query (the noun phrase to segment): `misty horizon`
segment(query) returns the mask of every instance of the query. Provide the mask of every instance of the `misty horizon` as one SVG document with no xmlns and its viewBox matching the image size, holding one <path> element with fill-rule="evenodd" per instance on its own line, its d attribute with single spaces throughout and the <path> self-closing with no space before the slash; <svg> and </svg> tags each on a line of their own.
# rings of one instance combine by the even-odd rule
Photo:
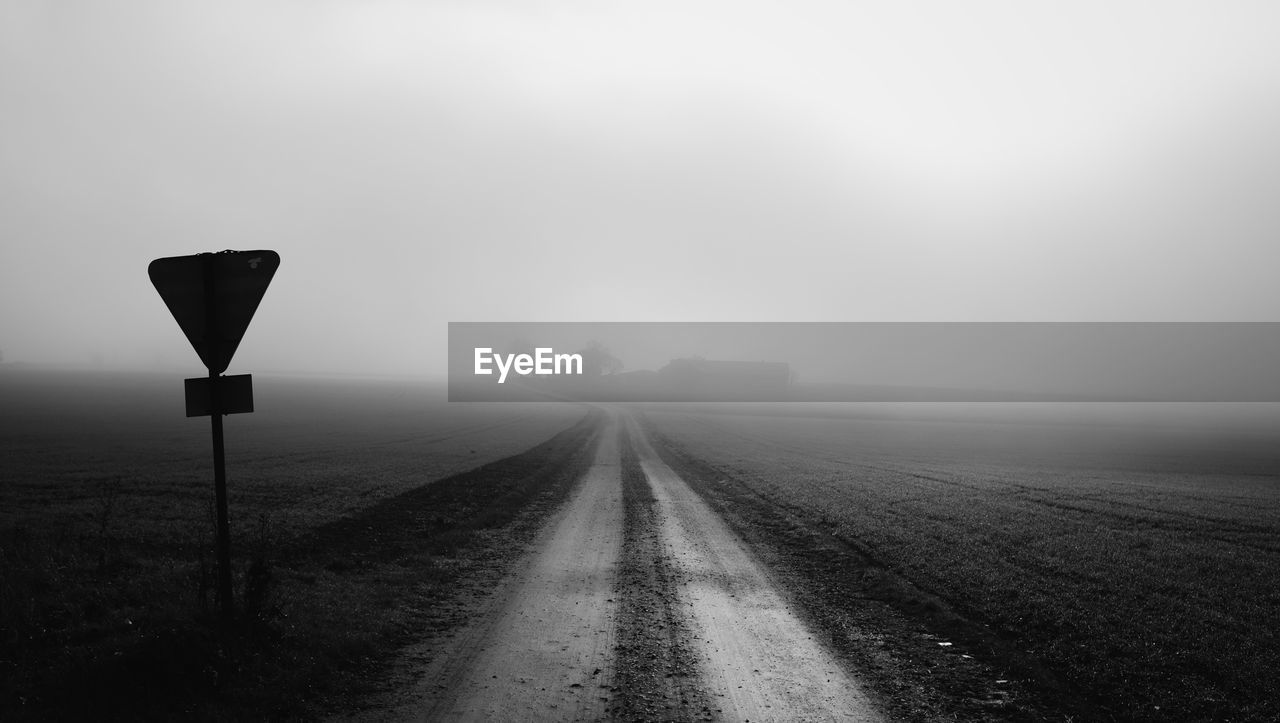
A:
<svg viewBox="0 0 1280 723">
<path fill-rule="evenodd" d="M 477 360 L 480 350 L 510 357 L 540 349 L 547 360 L 557 354 L 595 349 L 614 360 L 614 384 L 586 385 L 580 380 L 528 369 L 510 379 L 549 391 L 585 393 L 599 401 L 702 399 L 688 380 L 677 384 L 673 366 L 680 362 L 748 365 L 736 371 L 723 370 L 704 375 L 705 381 L 721 387 L 720 397 L 758 401 L 781 399 L 818 401 L 987 399 L 1009 401 L 1028 399 L 1159 401 L 1280 401 L 1280 324 L 1074 323 L 545 323 L 491 323 L 451 323 L 449 329 L 451 398 L 510 398 L 520 391 L 502 386 L 508 374 L 480 373 Z"/>
</svg>

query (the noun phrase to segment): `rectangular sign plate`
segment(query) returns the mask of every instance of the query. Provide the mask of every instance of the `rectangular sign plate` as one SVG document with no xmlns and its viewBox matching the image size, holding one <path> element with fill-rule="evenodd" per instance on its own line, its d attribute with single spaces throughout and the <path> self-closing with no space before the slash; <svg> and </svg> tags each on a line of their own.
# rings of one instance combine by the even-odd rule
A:
<svg viewBox="0 0 1280 723">
<path fill-rule="evenodd" d="M 252 391 L 251 374 L 218 376 L 221 410 L 223 414 L 250 413 L 254 412 Z M 186 396 L 186 417 L 210 416 L 210 377 L 197 377 L 184 380 Z"/>
</svg>

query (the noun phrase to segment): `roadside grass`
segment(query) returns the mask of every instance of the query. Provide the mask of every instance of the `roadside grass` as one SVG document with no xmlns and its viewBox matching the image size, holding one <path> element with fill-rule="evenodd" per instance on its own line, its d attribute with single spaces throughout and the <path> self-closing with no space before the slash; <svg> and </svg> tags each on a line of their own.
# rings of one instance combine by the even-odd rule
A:
<svg viewBox="0 0 1280 723">
<path fill-rule="evenodd" d="M 1084 700 L 1086 717 L 1120 720 L 1273 720 L 1280 684 L 1280 471 L 1263 454 L 1242 467 L 1230 456 L 1188 454 L 1185 448 L 1121 450 L 1126 454 L 1091 454 L 1087 446 L 1066 453 L 955 443 L 956 427 L 898 424 L 893 440 L 871 425 L 838 420 L 777 419 L 648 410 L 649 423 L 686 466 L 702 464 L 707 489 L 723 489 L 743 503 L 759 499 L 779 524 L 832 537 L 831 555 L 862 566 L 861 581 L 874 572 L 882 583 L 859 582 L 854 592 L 893 602 L 904 613 L 958 636 L 949 653 L 998 657 L 1038 683 L 1042 696 Z M 944 619 L 947 612 L 973 624 L 970 641 Z M 885 589 L 882 581 L 898 579 L 924 595 Z M 810 576 L 839 576 L 842 571 L 808 565 Z"/>
<path fill-rule="evenodd" d="M 19 397 L 31 415 L 3 417 L 3 446 L 11 462 L 0 476 L 0 719 L 289 719 L 351 709 L 372 689 L 397 648 L 410 641 L 448 629 L 466 617 L 462 595 L 498 575 L 585 470 L 598 421 L 577 409 L 457 409 L 377 399 L 346 405 L 347 418 L 330 426 L 314 418 L 314 399 L 260 428 L 250 440 L 231 433 L 247 418 L 228 417 L 228 442 L 237 616 L 230 622 L 219 619 L 215 604 L 207 420 L 194 440 L 170 430 L 183 424 L 137 402 L 137 388 L 104 393 L 96 382 L 71 380 L 94 392 L 91 402 L 53 397 L 56 414 L 40 411 L 37 396 Z"/>
</svg>

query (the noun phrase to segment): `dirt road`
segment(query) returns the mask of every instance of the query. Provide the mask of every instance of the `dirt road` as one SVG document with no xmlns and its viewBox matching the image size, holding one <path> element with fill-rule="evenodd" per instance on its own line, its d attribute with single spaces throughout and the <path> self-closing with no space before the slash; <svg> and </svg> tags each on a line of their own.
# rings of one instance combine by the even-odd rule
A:
<svg viewBox="0 0 1280 723">
<path fill-rule="evenodd" d="M 825 651 L 787 605 L 753 556 L 712 510 L 658 456 L 634 420 L 628 418 L 626 427 L 658 504 L 659 523 L 680 587 L 680 595 L 689 612 L 688 626 L 696 639 L 703 689 L 715 699 L 723 717 L 730 720 L 880 720 L 858 684 L 829 652 Z"/>
<path fill-rule="evenodd" d="M 491 600 L 477 622 L 425 657 L 416 689 L 382 717 L 394 719 L 461 720 L 874 720 L 881 719 L 848 671 L 811 636 L 744 545 L 655 453 L 639 426 L 622 411 L 608 416 L 594 463 L 569 503 L 550 522 L 520 570 Z M 638 508 L 633 487 L 624 506 L 624 465 L 630 470 L 629 484 L 640 485 L 644 504 Z"/>
<path fill-rule="evenodd" d="M 606 717 L 606 700 L 601 688 L 611 664 L 616 607 L 612 584 L 620 552 L 623 523 L 619 473 L 618 420 L 611 414 L 602 433 L 595 460 L 568 504 L 552 519 L 517 572 L 476 617 L 476 622 L 463 630 L 443 649 L 429 651 L 422 681 L 410 700 L 397 706 L 388 719 L 465 720 L 598 720 Z"/>
</svg>

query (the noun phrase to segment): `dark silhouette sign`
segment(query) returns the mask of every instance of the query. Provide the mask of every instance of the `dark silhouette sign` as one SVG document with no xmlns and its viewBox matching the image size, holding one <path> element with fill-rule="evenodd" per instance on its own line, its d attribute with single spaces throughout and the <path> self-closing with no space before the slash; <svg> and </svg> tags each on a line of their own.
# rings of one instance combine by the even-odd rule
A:
<svg viewBox="0 0 1280 723">
<path fill-rule="evenodd" d="M 233 614 L 229 529 L 222 416 L 226 414 L 253 412 L 251 375 L 223 376 L 280 262 L 278 254 L 273 251 L 230 251 L 156 259 L 149 265 L 148 272 L 151 280 L 208 370 L 208 377 L 185 380 L 187 416 L 210 416 L 213 446 L 217 528 L 218 596 L 223 616 L 229 619 Z"/>
<path fill-rule="evenodd" d="M 155 259 L 147 269 L 153 284 L 205 365 L 212 374 L 220 374 L 226 370 L 280 262 L 276 251 L 231 251 Z"/>
<path fill-rule="evenodd" d="M 219 408 L 222 414 L 253 413 L 252 381 L 251 375 L 243 374 L 217 377 L 217 389 Z M 212 415 L 213 382 L 208 376 L 185 379 L 186 417 L 207 416 Z"/>
</svg>

